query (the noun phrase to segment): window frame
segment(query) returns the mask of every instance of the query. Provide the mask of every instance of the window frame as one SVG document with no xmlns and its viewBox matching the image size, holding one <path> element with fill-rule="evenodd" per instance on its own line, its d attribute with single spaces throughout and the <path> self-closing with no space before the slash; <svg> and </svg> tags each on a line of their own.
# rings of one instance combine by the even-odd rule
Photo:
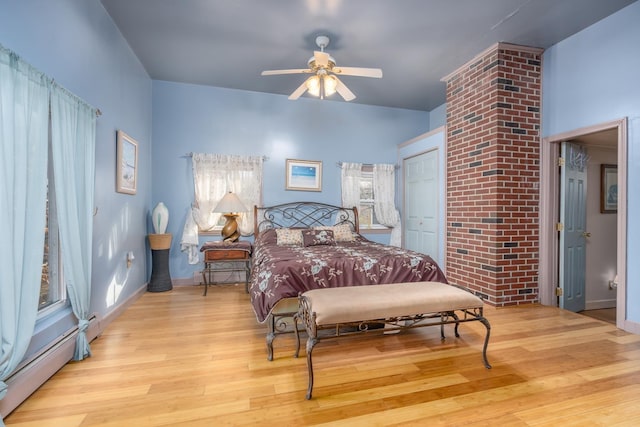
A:
<svg viewBox="0 0 640 427">
<path fill-rule="evenodd" d="M 373 187 L 373 166 L 367 165 L 363 165 L 361 170 L 360 181 L 361 186 L 363 181 L 371 182 L 371 189 L 372 199 L 364 199 L 360 198 L 358 207 L 359 227 L 362 230 L 383 232 L 392 230 L 390 228 L 377 222 L 375 216 L 375 193 Z M 366 220 L 363 217 L 363 212 L 365 212 L 364 206 L 370 207 L 371 213 L 371 218 Z"/>
<path fill-rule="evenodd" d="M 43 269 L 41 277 L 40 293 L 41 297 L 38 302 L 38 311 L 37 320 L 43 319 L 60 310 L 66 307 L 68 303 L 63 271 L 62 253 L 59 241 L 55 192 L 55 183 L 53 169 L 53 157 L 51 143 L 51 123 L 49 123 L 48 153 L 47 170 L 47 193 L 45 234 L 43 249 Z M 47 268 L 47 287 L 48 300 L 45 305 L 41 301 L 45 284 L 44 278 L 45 256 Z"/>
</svg>

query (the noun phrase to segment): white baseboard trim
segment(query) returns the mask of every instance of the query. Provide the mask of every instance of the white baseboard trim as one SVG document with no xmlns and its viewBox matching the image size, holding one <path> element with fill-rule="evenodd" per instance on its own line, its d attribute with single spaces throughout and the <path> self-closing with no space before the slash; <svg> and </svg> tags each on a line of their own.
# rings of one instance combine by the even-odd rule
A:
<svg viewBox="0 0 640 427">
<path fill-rule="evenodd" d="M 73 358 L 78 328 L 76 327 L 62 334 L 60 339 L 44 350 L 35 358 L 14 373 L 5 381 L 8 387 L 7 395 L 0 402 L 0 417 L 4 418 L 9 414 L 60 369 Z M 91 318 L 87 334 L 88 341 L 92 341 L 98 337 L 111 322 L 121 315 L 124 310 L 141 296 L 147 289 L 146 283 L 137 291 L 102 318 L 94 314 Z"/>
<path fill-rule="evenodd" d="M 194 278 L 172 278 L 172 285 L 175 286 L 191 286 L 198 285 L 201 283 L 195 281 Z"/>
<path fill-rule="evenodd" d="M 632 321 L 626 320 L 623 321 L 622 329 L 627 332 L 640 335 L 640 323 Z"/>
<path fill-rule="evenodd" d="M 616 306 L 616 299 L 608 299 L 604 300 L 600 300 L 586 301 L 585 306 L 585 310 L 593 310 L 598 309 L 615 308 Z"/>
</svg>

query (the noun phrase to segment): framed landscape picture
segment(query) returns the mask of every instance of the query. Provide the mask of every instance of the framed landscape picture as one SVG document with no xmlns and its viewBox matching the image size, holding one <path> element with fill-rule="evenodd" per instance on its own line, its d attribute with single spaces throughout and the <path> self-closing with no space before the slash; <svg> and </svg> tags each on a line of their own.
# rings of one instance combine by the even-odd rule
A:
<svg viewBox="0 0 640 427">
<path fill-rule="evenodd" d="M 137 141 L 132 138 L 122 131 L 118 129 L 117 134 L 116 186 L 116 191 L 121 193 L 130 194 L 136 194 L 137 188 L 137 169 L 138 147 Z"/>
<path fill-rule="evenodd" d="M 321 191 L 322 187 L 322 161 L 311 161 L 291 159 L 286 159 L 286 181 L 285 190 L 312 191 Z"/>
<path fill-rule="evenodd" d="M 616 213 L 618 205 L 617 165 L 605 164 L 601 164 L 601 213 Z"/>
</svg>

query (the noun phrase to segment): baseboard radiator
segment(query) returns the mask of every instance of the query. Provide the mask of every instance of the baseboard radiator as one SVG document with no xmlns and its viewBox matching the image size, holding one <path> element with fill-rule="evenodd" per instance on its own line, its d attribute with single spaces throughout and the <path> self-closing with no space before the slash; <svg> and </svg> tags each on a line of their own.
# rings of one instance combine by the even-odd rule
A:
<svg viewBox="0 0 640 427">
<path fill-rule="evenodd" d="M 61 368 L 73 358 L 78 330 L 77 326 L 65 332 L 56 341 L 18 368 L 5 382 L 8 386 L 9 392 L 0 402 L 0 414 L 4 417 L 11 412 L 43 384 Z M 87 338 L 90 342 L 100 334 L 98 318 L 94 315 L 89 318 L 89 327 L 87 331 Z"/>
<path fill-rule="evenodd" d="M 52 343 L 21 366 L 5 381 L 8 386 L 8 393 L 0 402 L 0 417 L 4 418 L 9 414 L 58 371 L 73 358 L 78 330 L 77 326 L 68 330 Z M 147 284 L 145 283 L 115 309 L 101 318 L 94 314 L 89 318 L 89 326 L 86 333 L 89 343 L 97 338 L 107 326 L 126 310 L 126 308 L 146 292 Z"/>
</svg>

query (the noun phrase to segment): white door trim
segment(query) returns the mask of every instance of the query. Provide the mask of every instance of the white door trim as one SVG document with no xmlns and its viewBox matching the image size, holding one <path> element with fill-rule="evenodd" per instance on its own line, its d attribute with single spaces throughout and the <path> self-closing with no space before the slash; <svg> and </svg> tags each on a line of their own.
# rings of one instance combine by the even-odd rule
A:
<svg viewBox="0 0 640 427">
<path fill-rule="evenodd" d="M 627 117 L 617 120 L 582 128 L 543 138 L 540 149 L 541 158 L 540 177 L 540 248 L 538 285 L 541 304 L 546 305 L 557 306 L 557 299 L 555 295 L 558 273 L 558 233 L 554 231 L 557 220 L 559 189 L 559 175 L 557 171 L 558 152 L 557 145 L 560 141 L 574 139 L 582 135 L 609 129 L 617 129 L 618 139 L 618 198 L 617 241 L 617 270 L 618 276 L 617 297 L 618 301 L 616 315 L 618 328 L 637 333 L 637 325 L 626 320 L 626 287 L 627 187 Z"/>
</svg>

